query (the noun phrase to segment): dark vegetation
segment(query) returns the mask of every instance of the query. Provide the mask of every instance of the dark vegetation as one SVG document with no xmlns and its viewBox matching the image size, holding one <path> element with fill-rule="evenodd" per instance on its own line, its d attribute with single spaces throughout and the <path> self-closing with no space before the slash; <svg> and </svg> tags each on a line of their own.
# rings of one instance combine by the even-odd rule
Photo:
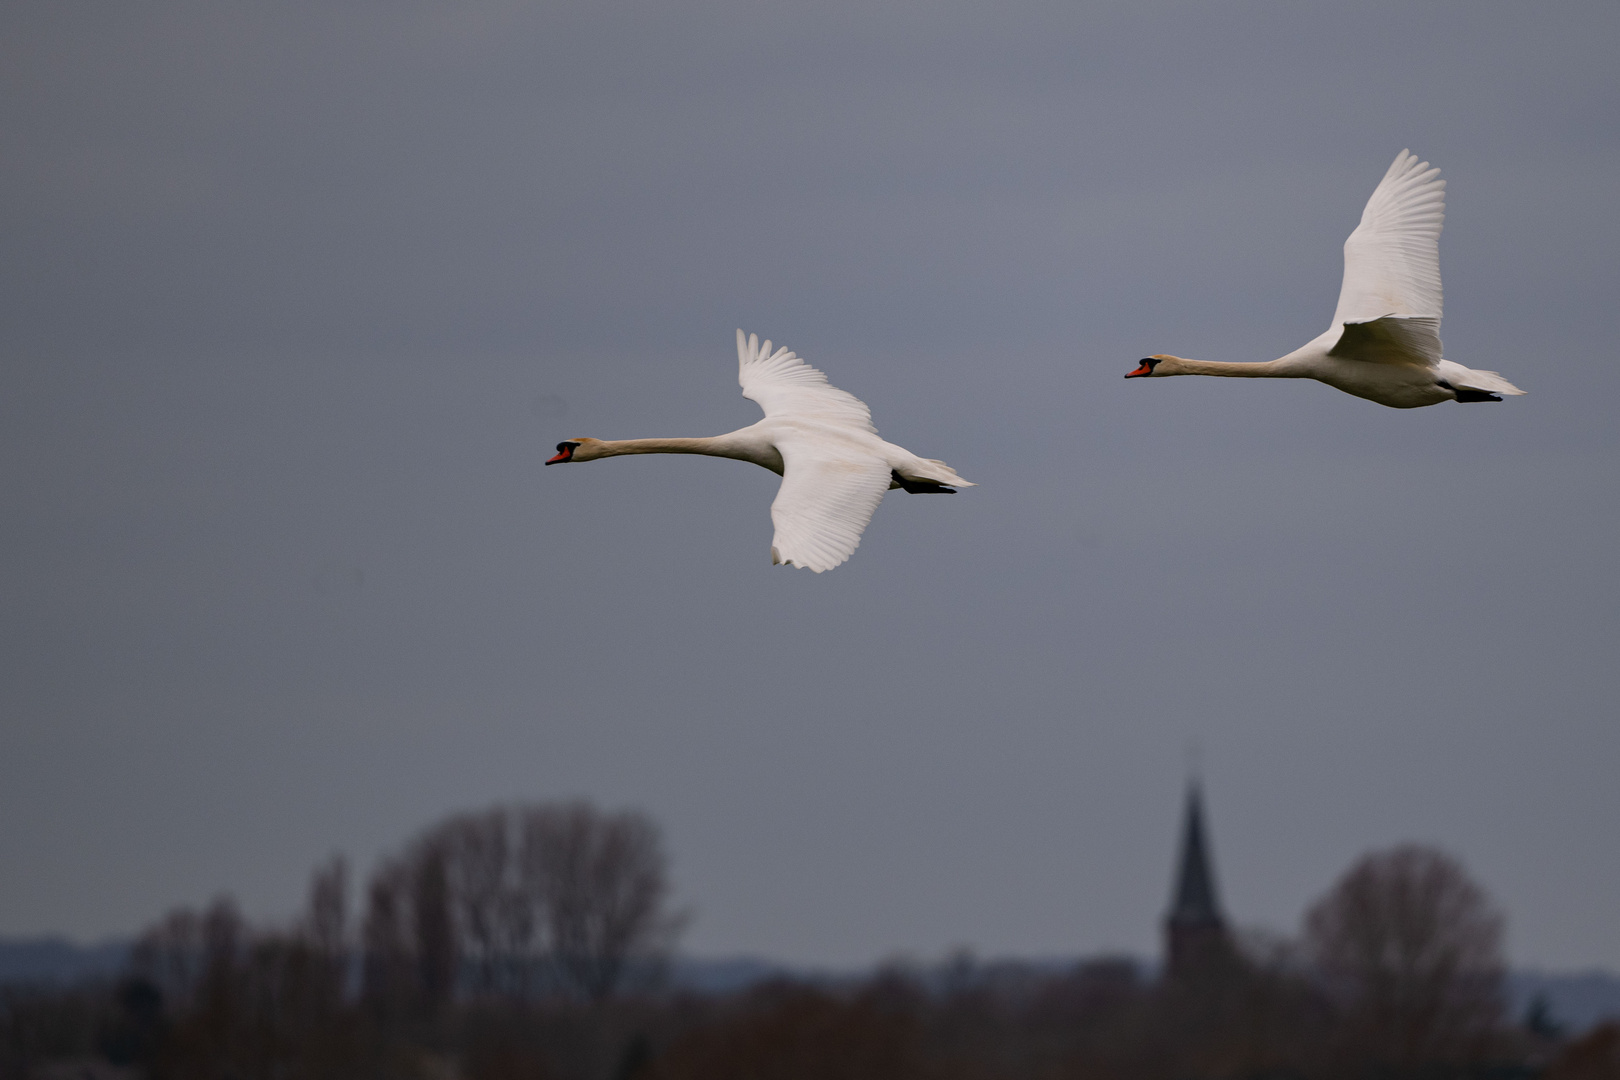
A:
<svg viewBox="0 0 1620 1080">
<path fill-rule="evenodd" d="M 143 1077 L 155 1080 L 809 1080 L 1190 1080 L 1196 1078 L 1395 1080 L 1542 1077 L 1546 1080 L 1620 1080 L 1620 1026 L 1606 1025 L 1569 1040 L 1542 1011 L 1514 1024 L 1503 1014 L 1500 916 L 1458 863 L 1435 850 L 1409 846 L 1365 856 L 1309 911 L 1298 943 L 1230 940 L 1195 964 L 1152 979 L 1132 960 L 1099 959 L 1059 971 L 957 958 L 927 970 L 894 966 L 858 982 L 774 981 L 727 995 L 675 991 L 661 983 L 662 962 L 681 924 L 669 909 L 666 865 L 656 828 L 647 818 L 572 804 L 504 808 L 452 818 L 427 831 L 378 869 L 355 899 L 341 860 L 315 871 L 305 913 L 289 928 L 250 927 L 229 900 L 170 913 L 142 934 L 125 975 L 109 984 L 0 990 L 0 1078 Z"/>
</svg>

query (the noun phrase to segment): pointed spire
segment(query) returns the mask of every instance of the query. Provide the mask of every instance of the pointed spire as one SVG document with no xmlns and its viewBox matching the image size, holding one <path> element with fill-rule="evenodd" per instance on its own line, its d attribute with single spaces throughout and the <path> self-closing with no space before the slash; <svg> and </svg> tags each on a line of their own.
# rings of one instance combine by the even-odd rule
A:
<svg viewBox="0 0 1620 1080">
<path fill-rule="evenodd" d="M 1188 786 L 1180 856 L 1170 908 L 1165 920 L 1166 954 L 1166 978 L 1181 986 L 1213 986 L 1232 972 L 1237 957 L 1217 896 L 1208 839 L 1204 820 L 1201 786 L 1195 773 Z"/>
<path fill-rule="evenodd" d="M 1225 921 L 1220 911 L 1203 817 L 1201 786 L 1195 777 L 1189 784 L 1180 858 L 1167 922 L 1179 926 L 1224 926 Z"/>
</svg>

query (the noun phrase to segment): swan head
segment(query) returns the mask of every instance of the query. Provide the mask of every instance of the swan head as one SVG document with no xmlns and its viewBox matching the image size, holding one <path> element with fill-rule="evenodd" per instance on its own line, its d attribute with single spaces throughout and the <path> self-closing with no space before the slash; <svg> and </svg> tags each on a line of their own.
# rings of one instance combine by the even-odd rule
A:
<svg viewBox="0 0 1620 1080">
<path fill-rule="evenodd" d="M 1181 373 L 1178 369 L 1182 359 L 1168 354 L 1156 354 L 1141 360 L 1139 367 L 1125 375 L 1125 378 L 1131 378 L 1161 376 L 1167 376 Z"/>
<path fill-rule="evenodd" d="M 557 454 L 546 461 L 544 465 L 588 461 L 603 456 L 601 440 L 582 437 L 557 443 Z"/>
</svg>

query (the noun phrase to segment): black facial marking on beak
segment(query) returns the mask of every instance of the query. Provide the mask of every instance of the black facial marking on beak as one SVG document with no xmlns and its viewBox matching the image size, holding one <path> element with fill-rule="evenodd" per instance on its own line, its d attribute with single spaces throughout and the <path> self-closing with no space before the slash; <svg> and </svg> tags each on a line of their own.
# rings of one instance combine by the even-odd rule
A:
<svg viewBox="0 0 1620 1080">
<path fill-rule="evenodd" d="M 574 450 L 579 446 L 579 442 L 565 441 L 557 444 L 556 448 L 558 452 L 553 458 L 547 460 L 544 464 L 548 465 L 556 463 L 566 463 L 571 461 Z"/>
</svg>

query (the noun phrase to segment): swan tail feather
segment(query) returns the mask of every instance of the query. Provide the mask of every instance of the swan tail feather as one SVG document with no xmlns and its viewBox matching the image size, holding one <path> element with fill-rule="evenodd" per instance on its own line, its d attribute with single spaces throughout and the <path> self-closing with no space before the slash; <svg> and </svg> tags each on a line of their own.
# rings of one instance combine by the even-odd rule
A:
<svg viewBox="0 0 1620 1080">
<path fill-rule="evenodd" d="M 956 488 L 948 486 L 942 482 L 915 479 L 902 476 L 898 471 L 891 470 L 892 483 L 891 488 L 898 487 L 909 493 L 956 493 Z"/>
<path fill-rule="evenodd" d="M 1467 390 L 1513 396 L 1520 396 L 1528 393 L 1513 384 L 1496 372 L 1471 369 L 1450 361 L 1442 360 L 1439 366 L 1441 375 L 1458 391 Z"/>
<path fill-rule="evenodd" d="M 953 488 L 977 486 L 961 477 L 954 469 L 941 460 L 916 458 L 906 468 L 893 470 L 894 486 L 906 487 L 906 482 L 946 486 Z"/>
</svg>

